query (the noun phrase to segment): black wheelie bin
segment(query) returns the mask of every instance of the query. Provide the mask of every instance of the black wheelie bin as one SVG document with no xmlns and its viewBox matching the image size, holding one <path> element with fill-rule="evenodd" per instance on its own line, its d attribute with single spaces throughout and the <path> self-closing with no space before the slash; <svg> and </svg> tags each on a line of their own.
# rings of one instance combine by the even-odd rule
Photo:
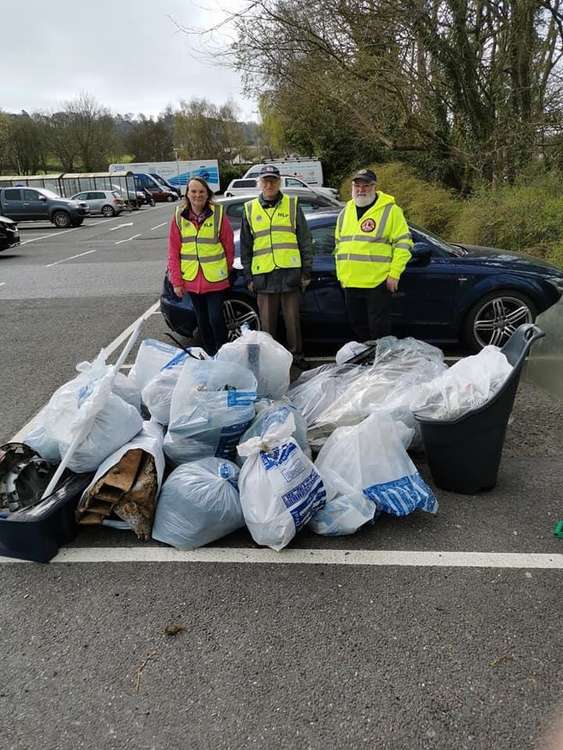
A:
<svg viewBox="0 0 563 750">
<path fill-rule="evenodd" d="M 497 394 L 480 407 L 472 410 L 460 417 L 450 420 L 434 420 L 415 416 L 420 426 L 429 467 L 434 483 L 441 489 L 464 494 L 472 494 L 492 489 L 496 484 L 506 430 L 525 359 L 533 343 L 546 334 L 534 324 L 523 324 L 515 331 L 501 350 L 513 367 L 512 372 Z"/>
</svg>

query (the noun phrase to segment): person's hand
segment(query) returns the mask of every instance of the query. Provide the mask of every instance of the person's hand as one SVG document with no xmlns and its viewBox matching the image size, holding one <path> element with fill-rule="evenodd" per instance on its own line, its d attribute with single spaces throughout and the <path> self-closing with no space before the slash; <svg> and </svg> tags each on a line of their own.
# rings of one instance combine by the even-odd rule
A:
<svg viewBox="0 0 563 750">
<path fill-rule="evenodd" d="M 179 298 L 179 299 L 183 299 L 184 293 L 183 287 L 179 286 L 174 286 L 173 289 L 175 296 Z"/>
<path fill-rule="evenodd" d="M 304 292 L 311 282 L 311 279 L 309 275 L 305 274 L 304 273 L 301 277 L 301 287 Z"/>
<path fill-rule="evenodd" d="M 249 281 L 247 285 L 247 287 L 251 293 L 255 293 L 255 287 L 253 281 Z"/>
<path fill-rule="evenodd" d="M 389 291 L 393 294 L 397 292 L 398 288 L 398 280 L 393 278 L 389 276 L 386 280 L 386 286 Z"/>
</svg>

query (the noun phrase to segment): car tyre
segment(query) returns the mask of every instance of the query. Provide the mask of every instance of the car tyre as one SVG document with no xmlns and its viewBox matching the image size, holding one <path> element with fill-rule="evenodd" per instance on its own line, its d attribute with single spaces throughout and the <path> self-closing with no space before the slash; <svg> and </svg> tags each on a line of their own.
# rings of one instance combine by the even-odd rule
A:
<svg viewBox="0 0 563 750">
<path fill-rule="evenodd" d="M 102 215 L 105 217 L 112 217 L 116 215 L 116 211 L 115 210 L 112 206 L 108 205 L 104 205 L 101 210 Z"/>
<path fill-rule="evenodd" d="M 63 210 L 56 210 L 52 215 L 51 220 L 54 225 L 59 228 L 68 228 L 71 224 L 71 218 L 68 212 Z"/>
<path fill-rule="evenodd" d="M 537 310 L 533 301 L 526 294 L 515 290 L 505 289 L 491 292 L 480 299 L 470 310 L 465 320 L 463 334 L 464 341 L 473 351 L 479 351 L 486 345 L 494 345 L 502 347 L 520 325 L 533 322 L 537 314 Z"/>
<path fill-rule="evenodd" d="M 174 202 L 175 198 L 171 195 L 168 195 L 166 200 L 168 201 L 166 202 Z"/>
</svg>

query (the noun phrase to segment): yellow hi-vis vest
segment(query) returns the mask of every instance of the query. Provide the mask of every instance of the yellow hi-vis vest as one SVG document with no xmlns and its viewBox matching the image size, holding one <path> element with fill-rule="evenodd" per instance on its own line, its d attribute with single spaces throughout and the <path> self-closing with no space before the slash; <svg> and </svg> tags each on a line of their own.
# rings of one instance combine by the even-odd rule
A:
<svg viewBox="0 0 563 750">
<path fill-rule="evenodd" d="M 181 239 L 180 265 L 183 279 L 190 281 L 196 278 L 200 265 L 204 276 L 208 282 L 219 282 L 225 280 L 228 276 L 228 267 L 224 249 L 219 239 L 223 215 L 223 205 L 210 205 L 212 214 L 206 218 L 198 230 L 191 221 L 185 219 L 181 214 L 182 209 L 179 205 L 176 210 L 176 221 L 180 231 Z"/>
<path fill-rule="evenodd" d="M 277 268 L 301 268 L 301 258 L 296 233 L 297 211 L 297 197 L 283 195 L 281 201 L 273 208 L 263 208 L 258 198 L 244 204 L 247 221 L 253 236 L 253 253 L 251 271 L 253 275 L 268 273 Z"/>
<path fill-rule="evenodd" d="M 390 277 L 399 279 L 411 256 L 412 238 L 402 211 L 396 204 L 393 197 L 378 191 L 378 200 L 358 221 L 355 202 L 349 201 L 338 217 L 335 233 L 336 246 L 335 254 L 337 277 L 343 287 L 368 288 L 376 287 Z"/>
</svg>

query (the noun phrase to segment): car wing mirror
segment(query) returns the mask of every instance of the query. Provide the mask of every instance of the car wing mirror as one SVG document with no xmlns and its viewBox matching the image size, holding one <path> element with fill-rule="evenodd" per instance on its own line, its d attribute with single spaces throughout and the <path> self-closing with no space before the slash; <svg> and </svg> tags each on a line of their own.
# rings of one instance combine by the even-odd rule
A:
<svg viewBox="0 0 563 750">
<path fill-rule="evenodd" d="M 47 197 L 43 195 L 39 195 L 38 198 L 39 201 L 45 202 L 47 201 Z"/>
</svg>

